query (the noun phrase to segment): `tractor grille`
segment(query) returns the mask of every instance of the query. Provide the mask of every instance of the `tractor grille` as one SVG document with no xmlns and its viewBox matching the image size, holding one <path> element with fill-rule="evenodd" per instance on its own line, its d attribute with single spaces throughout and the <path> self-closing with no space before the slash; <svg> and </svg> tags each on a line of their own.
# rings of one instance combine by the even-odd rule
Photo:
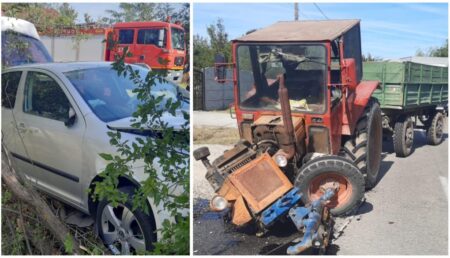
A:
<svg viewBox="0 0 450 258">
<path fill-rule="evenodd" d="M 254 213 L 258 213 L 279 198 L 285 193 L 292 188 L 292 185 L 283 173 L 268 154 L 265 154 L 260 157 L 248 163 L 229 176 L 230 180 L 237 189 L 238 189 L 245 199 Z"/>
<path fill-rule="evenodd" d="M 174 62 L 175 65 L 178 66 L 182 66 L 184 62 L 184 57 L 175 57 Z"/>
</svg>

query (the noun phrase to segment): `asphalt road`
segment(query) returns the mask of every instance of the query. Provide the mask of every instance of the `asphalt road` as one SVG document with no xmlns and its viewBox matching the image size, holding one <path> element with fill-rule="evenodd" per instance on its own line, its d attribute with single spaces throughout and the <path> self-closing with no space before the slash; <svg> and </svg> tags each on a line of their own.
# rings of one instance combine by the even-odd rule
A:
<svg viewBox="0 0 450 258">
<path fill-rule="evenodd" d="M 415 149 L 411 156 L 404 158 L 396 158 L 390 142 L 383 142 L 383 159 L 381 167 L 379 184 L 371 191 L 366 193 L 366 203 L 361 206 L 356 217 L 351 220 L 345 219 L 337 219 L 335 229 L 347 224 L 340 237 L 332 242 L 327 254 L 350 255 L 448 255 L 448 131 L 446 126 L 444 142 L 438 146 L 432 146 L 426 145 L 424 131 L 415 131 Z M 213 192 L 208 183 L 204 178 L 205 169 L 200 162 L 194 162 L 194 254 L 260 254 L 292 238 L 293 232 L 289 224 L 282 224 L 265 238 L 257 238 L 251 227 L 239 230 L 224 224 L 221 215 L 208 211 L 208 199 L 213 196 Z M 211 152 L 211 161 L 224 151 L 232 146 L 216 145 L 209 145 Z"/>
</svg>

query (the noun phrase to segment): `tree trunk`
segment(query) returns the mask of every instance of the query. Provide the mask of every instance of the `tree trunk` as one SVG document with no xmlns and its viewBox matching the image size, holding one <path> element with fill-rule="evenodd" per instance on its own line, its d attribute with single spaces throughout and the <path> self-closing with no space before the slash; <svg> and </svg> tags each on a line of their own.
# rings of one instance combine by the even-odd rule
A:
<svg viewBox="0 0 450 258">
<path fill-rule="evenodd" d="M 71 235 L 69 231 L 59 218 L 55 216 L 50 208 L 35 189 L 26 182 L 20 182 L 18 179 L 18 175 L 11 166 L 5 151 L 2 145 L 2 163 L 1 176 L 2 180 L 11 192 L 19 199 L 34 207 L 38 215 L 42 220 L 50 231 L 63 246 L 69 237 L 72 238 L 73 247 L 72 254 L 79 254 L 80 252 L 78 241 Z"/>
</svg>

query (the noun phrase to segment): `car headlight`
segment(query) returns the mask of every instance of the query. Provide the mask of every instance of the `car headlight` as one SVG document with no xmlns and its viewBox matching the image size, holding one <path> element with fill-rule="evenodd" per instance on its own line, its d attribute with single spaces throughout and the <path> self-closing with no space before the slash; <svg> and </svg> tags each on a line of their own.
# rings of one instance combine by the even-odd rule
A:
<svg viewBox="0 0 450 258">
<path fill-rule="evenodd" d="M 274 158 L 273 158 L 276 163 L 279 167 L 284 167 L 286 166 L 288 162 L 286 156 L 282 154 L 275 154 Z"/>
<path fill-rule="evenodd" d="M 217 195 L 213 197 L 210 202 L 210 206 L 213 211 L 221 211 L 225 210 L 228 206 L 228 201 L 223 197 L 219 195 Z"/>
</svg>

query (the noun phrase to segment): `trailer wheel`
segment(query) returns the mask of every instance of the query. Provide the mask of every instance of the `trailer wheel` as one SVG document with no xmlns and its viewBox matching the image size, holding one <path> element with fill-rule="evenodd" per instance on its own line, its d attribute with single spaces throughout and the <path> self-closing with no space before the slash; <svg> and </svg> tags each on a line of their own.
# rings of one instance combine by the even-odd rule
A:
<svg viewBox="0 0 450 258">
<path fill-rule="evenodd" d="M 407 157 L 412 153 L 414 140 L 414 126 L 412 121 L 410 117 L 402 117 L 395 123 L 393 139 L 394 149 L 397 157 Z"/>
<path fill-rule="evenodd" d="M 382 140 L 382 135 L 383 135 L 381 110 L 378 101 L 372 97 L 368 103 L 363 114 L 357 123 L 353 136 L 345 142 L 342 149 L 344 156 L 348 159 L 353 161 L 365 177 L 365 186 L 367 190 L 372 189 L 377 184 L 381 160 Z"/>
<path fill-rule="evenodd" d="M 345 158 L 336 156 L 323 156 L 314 159 L 305 164 L 297 176 L 295 182 L 295 186 L 299 188 L 303 195 L 302 199 L 304 203 L 309 203 L 320 198 L 327 186 L 331 185 L 336 181 L 339 185 L 339 189 L 336 195 L 330 201 L 327 205 L 333 215 L 338 216 L 343 216 L 351 214 L 359 205 L 364 196 L 365 186 L 364 178 L 361 172 L 352 162 Z"/>
<path fill-rule="evenodd" d="M 444 120 L 443 114 L 440 112 L 436 112 L 427 129 L 427 143 L 430 145 L 437 145 L 441 143 L 443 138 L 443 134 Z"/>
</svg>

